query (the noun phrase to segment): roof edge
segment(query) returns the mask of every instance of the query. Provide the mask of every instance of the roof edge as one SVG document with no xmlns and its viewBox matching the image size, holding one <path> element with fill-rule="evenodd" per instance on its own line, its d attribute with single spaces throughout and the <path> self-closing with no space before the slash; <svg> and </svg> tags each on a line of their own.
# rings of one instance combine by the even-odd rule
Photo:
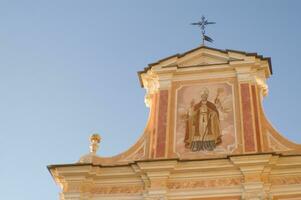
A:
<svg viewBox="0 0 301 200">
<path fill-rule="evenodd" d="M 169 161 L 186 162 L 201 161 L 216 160 L 229 159 L 232 157 L 247 156 L 266 155 L 272 155 L 282 157 L 301 156 L 301 154 L 296 153 L 290 154 L 281 153 L 277 152 L 263 152 L 259 153 L 241 154 L 226 155 L 221 157 L 211 158 L 190 159 L 168 158 L 170 159 L 159 159 L 143 160 L 131 161 L 133 162 L 118 164 L 111 165 L 107 165 L 88 163 L 82 163 L 64 164 L 60 164 L 48 165 L 47 167 L 50 173 L 51 173 L 50 169 L 54 169 L 60 167 L 67 167 L 86 166 L 105 167 L 105 168 L 110 167 L 123 167 L 130 166 L 137 163 L 146 162 L 154 162 Z"/>
<path fill-rule="evenodd" d="M 190 50 L 183 53 L 178 53 L 161 59 L 155 62 L 151 63 L 141 71 L 138 71 L 138 76 L 141 87 L 143 87 L 143 83 L 141 78 L 141 74 L 145 73 L 155 65 L 159 64 L 162 62 L 172 58 L 180 58 L 190 53 L 200 49 L 207 49 L 215 51 L 218 51 L 222 53 L 226 53 L 230 52 L 242 54 L 246 56 L 253 56 L 261 60 L 266 61 L 268 62 L 270 73 L 273 74 L 271 58 L 269 57 L 264 57 L 264 56 L 257 53 L 254 53 L 236 50 L 230 49 L 226 49 L 224 50 L 206 46 L 204 45 L 203 45 L 196 48 Z"/>
</svg>

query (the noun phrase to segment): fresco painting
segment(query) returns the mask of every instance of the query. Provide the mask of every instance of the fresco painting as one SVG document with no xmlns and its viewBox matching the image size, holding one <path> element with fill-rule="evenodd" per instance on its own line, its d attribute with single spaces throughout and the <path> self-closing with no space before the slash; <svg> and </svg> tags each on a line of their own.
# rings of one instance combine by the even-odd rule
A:
<svg viewBox="0 0 301 200">
<path fill-rule="evenodd" d="M 200 154 L 225 153 L 230 153 L 236 148 L 235 135 L 235 116 L 233 102 L 234 104 L 233 92 L 233 88 L 231 84 L 227 83 L 211 83 L 209 84 L 203 84 L 185 85 L 177 90 L 176 99 L 176 121 L 175 125 L 176 137 L 176 142 L 175 142 L 177 153 Z"/>
</svg>

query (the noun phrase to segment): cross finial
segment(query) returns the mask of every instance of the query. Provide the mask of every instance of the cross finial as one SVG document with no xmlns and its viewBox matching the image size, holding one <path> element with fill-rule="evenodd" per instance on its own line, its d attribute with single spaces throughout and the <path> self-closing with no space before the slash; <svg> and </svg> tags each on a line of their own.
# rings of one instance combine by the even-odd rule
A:
<svg viewBox="0 0 301 200">
<path fill-rule="evenodd" d="M 205 29 L 207 25 L 211 24 L 215 24 L 215 22 L 207 22 L 209 21 L 205 18 L 204 14 L 201 18 L 201 21 L 195 22 L 196 23 L 191 23 L 191 25 L 196 25 L 200 27 L 201 29 L 202 39 L 202 43 L 203 47 L 205 45 L 205 41 L 212 42 L 213 42 L 213 39 L 206 35 L 205 34 Z"/>
</svg>

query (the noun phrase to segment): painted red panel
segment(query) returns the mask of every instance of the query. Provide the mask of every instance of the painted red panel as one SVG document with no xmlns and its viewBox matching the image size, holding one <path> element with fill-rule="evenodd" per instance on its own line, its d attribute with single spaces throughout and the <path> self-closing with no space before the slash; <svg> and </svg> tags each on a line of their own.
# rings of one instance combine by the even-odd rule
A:
<svg viewBox="0 0 301 200">
<path fill-rule="evenodd" d="M 163 90 L 161 91 L 160 92 L 159 102 L 158 121 L 157 132 L 156 151 L 156 157 L 164 157 L 165 153 L 166 137 L 167 118 L 168 99 L 168 90 Z"/>
<path fill-rule="evenodd" d="M 260 153 L 261 151 L 261 144 L 260 137 L 261 139 L 260 134 L 259 120 L 258 109 L 258 101 L 257 94 L 256 90 L 255 85 L 253 85 L 251 86 L 252 90 L 252 96 L 254 112 L 255 126 L 256 134 L 257 144 L 257 148 Z"/>
<path fill-rule="evenodd" d="M 255 151 L 254 131 L 253 126 L 252 116 L 251 99 L 250 91 L 248 82 L 240 85 L 241 92 L 242 108 L 243 127 L 244 139 L 245 151 L 247 152 L 251 152 Z"/>
</svg>

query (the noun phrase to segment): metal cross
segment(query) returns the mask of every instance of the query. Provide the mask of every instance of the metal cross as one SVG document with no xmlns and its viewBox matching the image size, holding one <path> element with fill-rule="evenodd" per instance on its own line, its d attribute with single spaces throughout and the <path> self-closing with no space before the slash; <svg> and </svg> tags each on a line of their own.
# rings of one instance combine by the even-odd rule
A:
<svg viewBox="0 0 301 200">
<path fill-rule="evenodd" d="M 196 25 L 200 27 L 201 29 L 202 39 L 202 43 L 203 47 L 205 45 L 205 41 L 212 42 L 213 42 L 213 39 L 206 35 L 205 34 L 205 29 L 207 25 L 211 24 L 215 24 L 215 22 L 208 22 L 208 20 L 203 16 L 202 15 L 201 21 L 193 23 L 190 24 L 192 25 Z"/>
</svg>

